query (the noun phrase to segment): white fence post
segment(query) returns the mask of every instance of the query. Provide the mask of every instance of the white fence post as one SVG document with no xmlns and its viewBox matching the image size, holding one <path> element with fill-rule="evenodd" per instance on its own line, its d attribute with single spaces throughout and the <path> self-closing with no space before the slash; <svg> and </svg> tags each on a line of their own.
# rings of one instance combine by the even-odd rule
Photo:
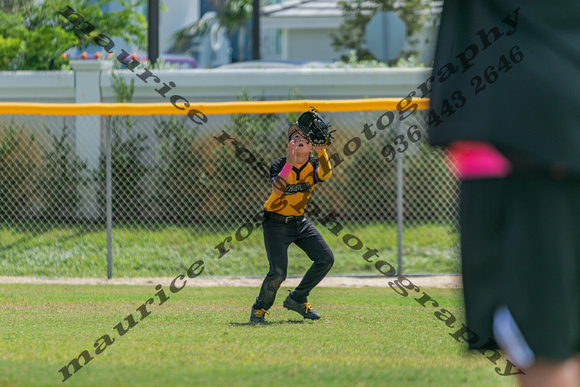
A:
<svg viewBox="0 0 580 387">
<path fill-rule="evenodd" d="M 76 151 L 80 158 L 87 162 L 86 179 L 87 183 L 86 188 L 82 189 L 78 215 L 86 219 L 98 219 L 99 211 L 97 200 L 98 183 L 91 177 L 98 172 L 101 142 L 101 123 L 102 117 L 86 116 L 75 116 L 75 144 Z M 75 103 L 101 103 L 100 77 L 103 72 L 111 71 L 112 62 L 96 60 L 71 60 L 70 62 L 75 74 Z"/>
</svg>

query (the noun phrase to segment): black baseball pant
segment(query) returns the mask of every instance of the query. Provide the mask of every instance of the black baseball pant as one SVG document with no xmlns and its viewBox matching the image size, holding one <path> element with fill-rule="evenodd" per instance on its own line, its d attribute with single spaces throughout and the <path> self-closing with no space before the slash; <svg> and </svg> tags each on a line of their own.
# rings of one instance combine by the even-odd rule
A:
<svg viewBox="0 0 580 387">
<path fill-rule="evenodd" d="M 286 279 L 288 262 L 287 249 L 293 242 L 306 253 L 313 263 L 292 295 L 294 300 L 300 302 L 306 302 L 310 291 L 324 278 L 331 268 L 334 262 L 334 255 L 316 228 L 306 219 L 286 223 L 266 217 L 262 222 L 266 252 L 269 262 L 269 271 L 264 280 L 259 294 L 254 305 L 254 309 L 269 309 L 273 304 L 278 290 L 282 283 Z"/>
</svg>

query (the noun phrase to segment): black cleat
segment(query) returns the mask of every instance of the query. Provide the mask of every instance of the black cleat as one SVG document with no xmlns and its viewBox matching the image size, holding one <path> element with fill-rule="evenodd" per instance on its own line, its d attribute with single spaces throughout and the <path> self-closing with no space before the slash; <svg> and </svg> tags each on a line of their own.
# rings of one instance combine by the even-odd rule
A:
<svg viewBox="0 0 580 387">
<path fill-rule="evenodd" d="M 264 315 L 269 313 L 266 309 L 262 309 L 256 310 L 252 305 L 250 320 L 250 322 L 255 322 L 264 323 L 265 321 Z"/>
<path fill-rule="evenodd" d="M 312 308 L 309 302 L 300 303 L 291 298 L 292 291 L 290 293 L 284 301 L 283 305 L 286 309 L 294 311 L 298 313 L 304 317 L 309 319 L 314 320 L 320 319 L 321 316 Z"/>
</svg>

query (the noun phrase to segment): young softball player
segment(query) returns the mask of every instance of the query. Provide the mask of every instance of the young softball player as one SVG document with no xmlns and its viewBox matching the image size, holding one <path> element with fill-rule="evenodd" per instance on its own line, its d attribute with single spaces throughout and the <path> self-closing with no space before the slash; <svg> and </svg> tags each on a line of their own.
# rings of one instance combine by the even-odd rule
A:
<svg viewBox="0 0 580 387">
<path fill-rule="evenodd" d="M 296 123 L 288 129 L 288 145 L 285 157 L 274 160 L 271 166 L 271 194 L 264 207 L 263 230 L 265 247 L 270 268 L 264 280 L 259 294 L 251 309 L 250 322 L 264 322 L 264 316 L 273 305 L 278 289 L 286 278 L 288 262 L 288 247 L 293 243 L 303 250 L 313 262 L 311 266 L 296 289 L 289 294 L 282 305 L 287 309 L 297 312 L 305 318 L 316 320 L 321 318 L 308 301 L 308 297 L 313 288 L 323 279 L 332 267 L 334 260 L 332 252 L 320 234 L 304 215 L 304 210 L 316 184 L 331 177 L 331 167 L 325 149 L 325 145 L 315 147 L 311 142 L 314 132 L 320 133 L 322 129 L 326 134 L 328 126 L 319 114 L 312 110 L 302 114 Z M 311 154 L 316 149 L 318 159 L 312 158 Z"/>
</svg>

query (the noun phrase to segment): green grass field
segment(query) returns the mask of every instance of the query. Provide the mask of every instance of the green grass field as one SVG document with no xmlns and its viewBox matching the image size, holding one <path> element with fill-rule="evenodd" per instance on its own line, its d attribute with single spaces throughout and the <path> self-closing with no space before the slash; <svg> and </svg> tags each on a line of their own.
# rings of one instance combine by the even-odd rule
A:
<svg viewBox="0 0 580 387">
<path fill-rule="evenodd" d="M 152 313 L 120 338 L 113 327 L 132 312 L 139 322 L 137 308 L 157 291 L 151 286 L 0 285 L 0 386 L 262 386 L 266 385 L 285 386 L 515 386 L 515 377 L 495 374 L 494 365 L 479 354 L 466 354 L 464 346 L 448 335 L 455 330 L 433 317 L 434 307 L 423 307 L 410 297 L 401 297 L 390 289 L 368 288 L 355 289 L 318 288 L 309 299 L 324 318 L 318 321 L 304 321 L 301 316 L 280 307 L 286 292 L 283 285 L 265 326 L 248 324 L 249 310 L 258 288 L 193 288 L 193 280 L 183 290 L 173 295 L 163 286 L 170 298 L 159 307 L 157 296 L 148 310 Z M 459 290 L 443 289 L 422 289 L 461 319 L 461 294 Z M 86 348 L 95 358 L 63 383 L 59 370 Z M 100 354 L 95 356 L 93 343 L 106 333 L 116 340 Z M 497 365 L 505 364 L 504 358 Z"/>
<path fill-rule="evenodd" d="M 248 238 L 238 242 L 235 237 L 237 229 L 224 230 L 220 232 L 199 231 L 191 228 L 171 225 L 150 227 L 136 226 L 116 226 L 113 233 L 113 273 L 115 277 L 134 277 L 173 276 L 198 259 L 203 259 L 207 265 L 205 275 L 216 276 L 232 275 L 243 276 L 264 276 L 268 269 L 261 227 L 254 229 Z M 95 227 L 46 224 L 25 225 L 1 224 L 0 232 L 0 275 L 64 277 L 106 277 L 106 230 Z M 334 252 L 336 261 L 330 274 L 377 274 L 374 266 L 363 260 L 362 255 L 370 249 L 378 249 L 380 257 L 396 266 L 397 258 L 397 230 L 394 224 L 374 223 L 361 224 L 343 223 L 344 229 L 336 236 L 319 223 L 314 223 Z M 458 273 L 460 268 L 456 250 L 458 236 L 452 226 L 431 224 L 405 225 L 404 234 L 404 273 Z M 311 263 L 304 253 L 294 246 L 290 247 L 289 275 L 302 275 Z M 364 246 L 361 250 L 353 250 L 344 243 L 343 236 L 350 233 L 360 239 Z M 220 254 L 215 247 L 230 235 L 233 239 L 224 247 L 232 250 L 218 260 Z"/>
</svg>

